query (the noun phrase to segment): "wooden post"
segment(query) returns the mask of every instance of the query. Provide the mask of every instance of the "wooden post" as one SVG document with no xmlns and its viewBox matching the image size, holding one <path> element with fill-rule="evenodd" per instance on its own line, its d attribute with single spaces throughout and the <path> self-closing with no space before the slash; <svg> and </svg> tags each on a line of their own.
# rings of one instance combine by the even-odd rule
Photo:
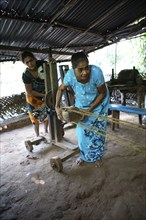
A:
<svg viewBox="0 0 146 220">
<path fill-rule="evenodd" d="M 112 130 L 115 130 L 115 125 L 116 127 L 119 128 L 119 123 L 118 123 L 119 121 L 118 121 L 120 117 L 120 111 L 112 110 L 112 119 L 113 119 L 113 122 L 112 122 Z M 116 122 L 114 122 L 114 119 L 116 119 L 117 120 Z M 116 123 L 117 122 L 117 123 Z"/>
<path fill-rule="evenodd" d="M 114 69 L 112 69 L 112 73 L 111 80 L 114 80 Z"/>
<path fill-rule="evenodd" d="M 43 66 L 45 77 L 45 93 L 47 94 L 51 89 L 50 73 L 50 67 L 48 63 L 44 63 Z"/>
<path fill-rule="evenodd" d="M 137 99 L 138 107 L 140 108 L 144 108 L 144 98 L 145 92 L 144 85 L 137 85 Z M 139 115 L 139 124 L 142 125 L 142 115 Z"/>
<path fill-rule="evenodd" d="M 51 86 L 50 71 L 50 65 L 48 63 L 44 63 L 43 66 L 45 77 L 45 91 L 46 95 L 50 90 L 51 92 Z M 52 140 L 56 139 L 55 138 L 54 128 L 53 115 L 52 109 L 50 109 L 50 114 L 48 114 L 49 128 L 51 139 Z"/>
<path fill-rule="evenodd" d="M 58 77 L 56 63 L 50 62 L 50 77 L 51 83 L 52 99 L 53 107 L 55 110 L 56 96 L 56 95 L 58 87 Z M 57 117 L 56 112 L 54 112 L 53 117 L 54 128 L 55 140 L 57 142 L 61 141 L 63 136 L 63 130 L 62 123 Z"/>
<path fill-rule="evenodd" d="M 65 102 L 67 106 L 68 106 L 74 105 L 74 101 L 75 103 L 74 98 L 73 90 L 71 88 L 67 88 L 64 92 Z M 64 72 L 63 67 L 67 69 L 68 71 L 69 67 L 68 65 L 59 65 L 59 69 L 62 83 L 65 75 L 65 70 Z"/>
</svg>

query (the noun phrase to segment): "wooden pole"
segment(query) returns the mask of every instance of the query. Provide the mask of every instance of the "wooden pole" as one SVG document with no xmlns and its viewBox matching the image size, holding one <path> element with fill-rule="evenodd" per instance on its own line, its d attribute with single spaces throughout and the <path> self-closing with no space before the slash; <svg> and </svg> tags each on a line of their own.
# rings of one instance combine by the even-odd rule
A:
<svg viewBox="0 0 146 220">
<path fill-rule="evenodd" d="M 57 91 L 58 87 L 58 79 L 57 68 L 56 63 L 52 62 L 50 62 L 50 75 L 51 85 L 52 97 L 52 101 L 53 107 L 55 110 L 56 96 Z M 62 140 L 63 135 L 63 131 L 62 122 L 59 120 L 58 120 L 56 112 L 54 110 L 53 119 L 54 127 L 55 141 L 58 142 Z"/>
<path fill-rule="evenodd" d="M 50 71 L 50 65 L 48 63 L 44 63 L 43 66 L 45 77 L 45 91 L 46 95 L 49 91 L 51 91 L 52 88 L 51 87 Z M 55 138 L 54 127 L 53 116 L 53 112 L 51 108 L 50 111 L 48 114 L 49 128 L 51 140 L 54 140 Z"/>
</svg>

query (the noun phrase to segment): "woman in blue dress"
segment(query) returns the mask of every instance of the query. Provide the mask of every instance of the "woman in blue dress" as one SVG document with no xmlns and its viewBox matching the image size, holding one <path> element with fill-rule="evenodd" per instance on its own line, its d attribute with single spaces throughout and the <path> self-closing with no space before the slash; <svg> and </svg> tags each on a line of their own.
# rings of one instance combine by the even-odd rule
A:
<svg viewBox="0 0 146 220">
<path fill-rule="evenodd" d="M 71 61 L 72 65 L 72 69 L 69 70 L 65 76 L 62 84 L 59 88 L 57 92 L 56 99 L 56 105 L 55 107 L 58 119 L 62 120 L 62 111 L 60 105 L 62 95 L 64 91 L 67 87 L 72 87 L 75 95 L 75 107 L 76 107 L 85 112 L 85 116 L 82 120 L 78 122 L 76 131 L 77 131 L 78 144 L 80 151 L 80 158 L 76 161 L 80 166 L 84 162 L 94 162 L 99 161 L 102 157 L 104 152 L 105 138 L 106 129 L 107 121 L 106 119 L 108 114 L 109 94 L 108 87 L 107 89 L 102 71 L 100 68 L 94 65 L 90 65 L 87 57 L 84 52 L 79 52 L 72 55 Z M 89 114 L 92 116 L 87 116 L 86 113 Z"/>
</svg>

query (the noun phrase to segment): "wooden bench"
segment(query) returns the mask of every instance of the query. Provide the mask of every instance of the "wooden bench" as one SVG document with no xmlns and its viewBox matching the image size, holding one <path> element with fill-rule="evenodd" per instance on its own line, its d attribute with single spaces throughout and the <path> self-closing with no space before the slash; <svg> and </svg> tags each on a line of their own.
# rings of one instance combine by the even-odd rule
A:
<svg viewBox="0 0 146 220">
<path fill-rule="evenodd" d="M 124 106 L 120 104 L 109 104 L 109 110 L 113 111 L 112 112 L 112 120 L 114 119 L 118 119 L 119 121 L 120 117 L 120 112 L 123 112 L 133 114 L 137 114 L 139 117 L 139 124 L 143 125 L 142 124 L 142 116 L 145 115 L 146 115 L 146 109 L 140 108 L 129 106 Z M 119 124 L 115 122 L 112 122 L 112 130 L 116 129 L 115 128 L 115 124 L 117 124 L 117 128 L 119 128 Z"/>
</svg>

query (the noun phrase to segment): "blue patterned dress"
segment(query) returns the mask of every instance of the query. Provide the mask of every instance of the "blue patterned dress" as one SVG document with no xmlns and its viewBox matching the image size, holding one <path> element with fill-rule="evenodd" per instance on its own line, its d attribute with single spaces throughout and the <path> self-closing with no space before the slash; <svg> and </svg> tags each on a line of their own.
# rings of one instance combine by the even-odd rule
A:
<svg viewBox="0 0 146 220">
<path fill-rule="evenodd" d="M 108 112 L 109 96 L 109 92 L 107 88 L 107 92 L 106 96 L 98 106 L 94 109 L 92 113 L 96 116 L 94 117 L 85 117 L 85 119 L 81 121 L 77 124 L 77 129 L 76 129 L 78 140 L 78 144 L 80 151 L 80 157 L 83 161 L 90 162 L 94 162 L 98 160 L 100 160 L 104 153 L 105 137 L 107 123 L 106 119 Z M 88 83 L 84 84 L 78 82 L 74 73 L 73 69 L 70 69 L 67 73 L 64 78 L 64 84 L 67 86 L 71 86 L 74 92 L 76 97 L 75 100 L 75 107 L 83 109 L 88 109 L 91 105 L 92 103 L 99 94 L 97 88 L 105 83 L 104 77 L 102 72 L 100 68 L 92 64 L 91 68 L 90 79 Z"/>
</svg>

